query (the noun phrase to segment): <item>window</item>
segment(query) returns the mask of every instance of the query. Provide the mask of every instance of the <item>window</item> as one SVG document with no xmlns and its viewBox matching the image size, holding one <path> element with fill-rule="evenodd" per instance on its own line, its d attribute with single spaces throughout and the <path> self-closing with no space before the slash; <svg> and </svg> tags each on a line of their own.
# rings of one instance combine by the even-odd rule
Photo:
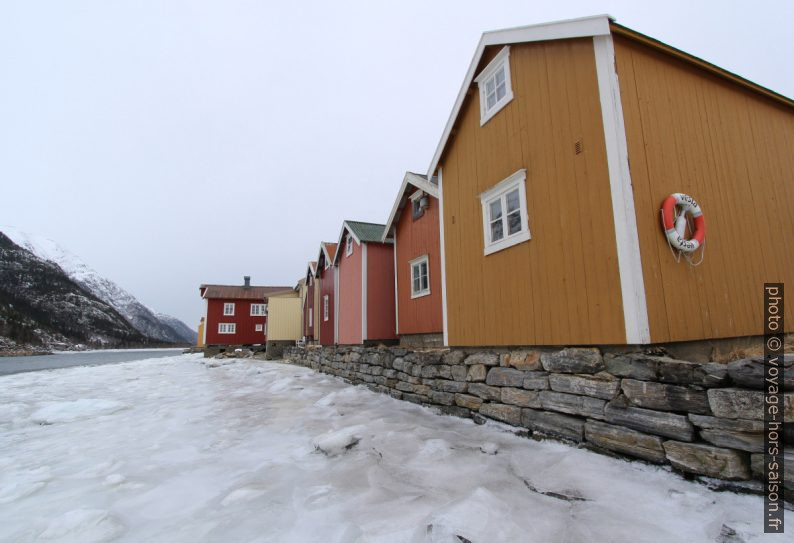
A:
<svg viewBox="0 0 794 543">
<path fill-rule="evenodd" d="M 478 85 L 480 97 L 481 127 L 485 123 L 513 99 L 509 62 L 509 47 L 505 46 L 483 70 L 475 80 Z"/>
<path fill-rule="evenodd" d="M 236 323 L 219 323 L 218 328 L 218 334 L 236 334 Z"/>
<path fill-rule="evenodd" d="M 224 303 L 223 314 L 225 316 L 234 316 L 235 312 L 235 303 Z"/>
<path fill-rule="evenodd" d="M 261 324 L 256 324 L 255 327 L 255 331 L 258 332 L 262 332 L 263 330 L 263 325 Z"/>
<path fill-rule="evenodd" d="M 353 252 L 353 239 L 351 235 L 348 235 L 346 241 L 346 253 L 345 251 L 346 256 L 350 256 Z"/>
<path fill-rule="evenodd" d="M 412 219 L 416 220 L 423 216 L 428 203 L 428 200 L 425 195 L 423 191 L 418 190 L 409 198 L 411 199 L 412 215 Z"/>
<path fill-rule="evenodd" d="M 487 255 L 531 239 L 528 223 L 528 218 L 525 189 L 526 169 L 521 169 L 480 196 L 482 207 L 485 245 L 484 254 Z"/>
<path fill-rule="evenodd" d="M 329 318 L 329 296 L 324 294 L 323 299 L 323 320 L 328 322 Z"/>
<path fill-rule="evenodd" d="M 429 279 L 428 256 L 425 255 L 410 261 L 411 271 L 411 276 L 412 286 L 411 297 L 415 298 L 428 295 L 430 294 Z"/>
<path fill-rule="evenodd" d="M 313 308 L 309 308 L 308 319 L 308 326 L 311 327 L 313 326 Z"/>
<path fill-rule="evenodd" d="M 266 304 L 258 303 L 252 303 L 250 309 L 250 316 L 262 316 L 266 315 Z"/>
</svg>

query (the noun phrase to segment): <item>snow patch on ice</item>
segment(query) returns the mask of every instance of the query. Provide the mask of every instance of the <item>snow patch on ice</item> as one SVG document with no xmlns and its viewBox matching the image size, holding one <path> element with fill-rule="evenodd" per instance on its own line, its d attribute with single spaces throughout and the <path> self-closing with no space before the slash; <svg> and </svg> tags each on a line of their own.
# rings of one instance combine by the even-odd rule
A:
<svg viewBox="0 0 794 543">
<path fill-rule="evenodd" d="M 47 402 L 40 408 L 31 415 L 31 420 L 36 423 L 41 424 L 52 424 L 62 422 L 72 422 L 78 420 L 112 414 L 127 408 L 127 406 L 117 401 L 98 399 L 86 399 L 88 398 L 71 401 Z"/>
<path fill-rule="evenodd" d="M 361 433 L 364 429 L 363 424 L 354 426 L 334 431 L 330 431 L 313 439 L 313 444 L 315 448 L 329 456 L 336 456 L 345 452 L 356 446 L 362 438 Z"/>
<path fill-rule="evenodd" d="M 220 505 L 226 506 L 240 502 L 246 502 L 258 498 L 266 493 L 266 489 L 254 486 L 246 486 L 234 490 L 224 497 Z"/>
<path fill-rule="evenodd" d="M 497 444 L 492 442 L 484 442 L 480 447 L 480 451 L 486 454 L 491 455 L 497 455 L 499 448 Z"/>
<path fill-rule="evenodd" d="M 106 486 L 117 486 L 125 482 L 127 478 L 120 474 L 116 473 L 107 476 L 102 483 Z"/>
<path fill-rule="evenodd" d="M 51 472 L 49 467 L 44 466 L 31 470 L 21 470 L 14 472 L 7 472 L 0 483 L 0 504 L 11 503 L 26 497 L 34 493 L 45 486 L 51 479 Z"/>
<path fill-rule="evenodd" d="M 123 525 L 106 510 L 94 509 L 76 509 L 68 512 L 52 520 L 46 529 L 38 536 L 42 539 L 49 540 L 57 540 L 61 542 L 90 543 L 108 541 L 118 536 L 126 530 Z"/>
</svg>

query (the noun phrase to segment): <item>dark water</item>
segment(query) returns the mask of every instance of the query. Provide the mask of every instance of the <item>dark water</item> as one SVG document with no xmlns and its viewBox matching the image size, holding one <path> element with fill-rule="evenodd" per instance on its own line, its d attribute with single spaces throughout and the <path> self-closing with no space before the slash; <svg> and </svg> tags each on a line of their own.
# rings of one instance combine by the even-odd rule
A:
<svg viewBox="0 0 794 543">
<path fill-rule="evenodd" d="M 172 349 L 130 350 L 106 351 L 71 352 L 37 356 L 0 357 L 0 375 L 77 366 L 87 366 L 108 364 L 179 355 L 183 349 Z"/>
</svg>

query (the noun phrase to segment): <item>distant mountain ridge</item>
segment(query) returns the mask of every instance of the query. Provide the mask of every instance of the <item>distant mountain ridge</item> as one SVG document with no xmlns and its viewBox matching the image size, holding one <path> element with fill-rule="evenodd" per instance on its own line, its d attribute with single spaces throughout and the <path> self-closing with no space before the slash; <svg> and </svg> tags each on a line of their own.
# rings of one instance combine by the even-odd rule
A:
<svg viewBox="0 0 794 543">
<path fill-rule="evenodd" d="M 3 226 L 0 230 L 19 246 L 26 249 L 41 259 L 56 264 L 75 282 L 112 307 L 128 321 L 138 332 L 147 337 L 167 343 L 184 343 L 195 344 L 197 333 L 177 318 L 155 312 L 137 300 L 134 296 L 112 281 L 102 276 L 88 265 L 79 257 L 48 238 L 23 232 L 16 228 Z"/>
<path fill-rule="evenodd" d="M 56 264 L 38 257 L 28 250 L 16 244 L 0 231 L 0 351 L 24 352 L 30 349 L 69 349 L 81 345 L 88 347 L 140 347 L 159 343 L 139 333 L 118 311 L 73 280 Z"/>
</svg>

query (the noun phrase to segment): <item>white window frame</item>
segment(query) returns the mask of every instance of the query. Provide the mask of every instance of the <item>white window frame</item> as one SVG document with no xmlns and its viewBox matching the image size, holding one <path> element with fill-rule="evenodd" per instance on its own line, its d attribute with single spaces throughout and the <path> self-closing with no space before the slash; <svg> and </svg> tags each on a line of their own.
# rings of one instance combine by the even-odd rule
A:
<svg viewBox="0 0 794 543">
<path fill-rule="evenodd" d="M 509 46 L 504 46 L 500 51 L 482 71 L 475 79 L 479 89 L 481 119 L 480 124 L 483 125 L 510 102 L 514 97 L 512 87 L 509 58 L 510 49 Z M 489 109 L 487 107 L 487 83 L 496 76 L 497 72 L 502 68 L 504 69 L 505 79 L 505 95 L 499 100 Z"/>
<path fill-rule="evenodd" d="M 482 215 L 484 239 L 484 255 L 488 255 L 508 248 L 531 239 L 531 235 L 528 223 L 528 212 L 526 196 L 526 169 L 521 169 L 480 195 L 482 210 Z M 521 230 L 508 236 L 507 218 L 506 195 L 516 189 L 519 189 L 519 207 L 521 215 Z M 501 198 L 502 205 L 503 237 L 495 242 L 491 242 L 490 222 L 490 203 Z"/>
<path fill-rule="evenodd" d="M 313 308 L 310 307 L 309 309 L 308 316 L 308 325 L 309 327 L 313 327 Z"/>
<path fill-rule="evenodd" d="M 411 291 L 411 299 L 413 299 L 429 295 L 431 293 L 430 288 L 430 272 L 428 255 L 423 255 L 414 259 L 409 262 L 410 269 Z M 414 267 L 423 263 L 426 265 L 427 273 L 427 288 L 416 291 L 414 289 Z"/>
<path fill-rule="evenodd" d="M 349 234 L 348 234 L 346 239 L 345 256 L 348 257 L 353 254 L 353 236 Z"/>
<path fill-rule="evenodd" d="M 224 303 L 223 312 L 223 316 L 234 316 L 235 314 L 235 303 L 230 303 L 226 302 L 228 303 Z"/>
<path fill-rule="evenodd" d="M 326 322 L 329 320 L 329 295 L 324 295 L 323 298 L 323 321 Z"/>
<path fill-rule="evenodd" d="M 251 303 L 250 310 L 250 316 L 265 316 L 266 304 L 262 303 Z"/>
<path fill-rule="evenodd" d="M 236 323 L 218 323 L 218 334 L 229 335 L 236 334 Z"/>
<path fill-rule="evenodd" d="M 256 324 L 255 327 L 255 332 L 262 332 L 263 330 L 263 324 Z"/>
</svg>

